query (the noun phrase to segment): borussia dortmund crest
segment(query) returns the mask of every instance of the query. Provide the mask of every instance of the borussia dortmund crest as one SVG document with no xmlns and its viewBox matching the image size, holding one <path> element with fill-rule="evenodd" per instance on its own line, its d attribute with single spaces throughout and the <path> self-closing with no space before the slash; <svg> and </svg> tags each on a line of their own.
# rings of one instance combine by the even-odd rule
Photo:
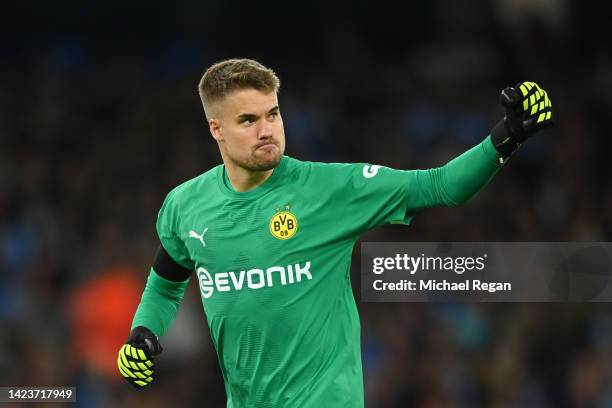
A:
<svg viewBox="0 0 612 408">
<path fill-rule="evenodd" d="M 277 239 L 284 240 L 292 238 L 296 233 L 298 229 L 298 221 L 295 215 L 290 210 L 290 204 L 288 203 L 281 207 L 277 207 L 276 212 L 272 217 L 269 223 L 269 228 L 272 235 Z"/>
</svg>

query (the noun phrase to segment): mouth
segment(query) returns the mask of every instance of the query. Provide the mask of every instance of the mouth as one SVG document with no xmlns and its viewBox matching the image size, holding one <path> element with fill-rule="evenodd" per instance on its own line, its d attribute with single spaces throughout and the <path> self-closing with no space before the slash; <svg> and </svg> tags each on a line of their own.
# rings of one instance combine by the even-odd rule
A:
<svg viewBox="0 0 612 408">
<path fill-rule="evenodd" d="M 265 142 L 267 143 L 260 144 L 256 146 L 256 150 L 260 149 L 269 150 L 275 147 L 276 147 L 276 143 L 272 142 Z"/>
</svg>

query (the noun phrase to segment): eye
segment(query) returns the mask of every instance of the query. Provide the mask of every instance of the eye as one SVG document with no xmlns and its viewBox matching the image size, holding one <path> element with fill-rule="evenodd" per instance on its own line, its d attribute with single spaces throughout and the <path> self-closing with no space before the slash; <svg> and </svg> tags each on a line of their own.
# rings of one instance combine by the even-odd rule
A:
<svg viewBox="0 0 612 408">
<path fill-rule="evenodd" d="M 274 119 L 279 116 L 279 112 L 277 111 L 273 112 L 272 111 L 269 115 L 270 118 L 273 119 Z"/>
</svg>

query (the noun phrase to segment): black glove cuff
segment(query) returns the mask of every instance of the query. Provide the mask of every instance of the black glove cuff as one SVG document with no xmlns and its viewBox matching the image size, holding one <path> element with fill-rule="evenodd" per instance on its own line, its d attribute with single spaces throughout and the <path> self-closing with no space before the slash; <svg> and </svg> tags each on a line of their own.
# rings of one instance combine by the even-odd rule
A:
<svg viewBox="0 0 612 408">
<path fill-rule="evenodd" d="M 163 349 L 156 336 L 152 331 L 147 328 L 143 326 L 137 326 L 132 330 L 128 339 L 127 343 L 133 346 L 143 349 L 148 356 L 151 357 L 160 354 L 163 350 Z"/>
<path fill-rule="evenodd" d="M 499 152 L 502 163 L 516 151 L 521 144 L 515 140 L 508 126 L 506 118 L 504 118 L 494 126 L 491 132 L 491 139 L 495 147 Z"/>
</svg>

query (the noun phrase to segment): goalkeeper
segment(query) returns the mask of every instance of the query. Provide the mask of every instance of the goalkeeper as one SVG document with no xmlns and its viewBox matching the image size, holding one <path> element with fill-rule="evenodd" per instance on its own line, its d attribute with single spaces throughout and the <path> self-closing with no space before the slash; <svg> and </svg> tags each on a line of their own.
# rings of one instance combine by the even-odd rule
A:
<svg viewBox="0 0 612 408">
<path fill-rule="evenodd" d="M 502 90 L 500 99 L 505 115 L 482 142 L 441 167 L 424 170 L 397 170 L 369 164 L 332 164 L 307 162 L 284 156 L 285 135 L 277 97 L 280 82 L 274 72 L 252 59 L 231 59 L 214 64 L 204 74 L 198 87 L 210 131 L 218 144 L 223 163 L 169 192 L 160 210 L 156 225 L 160 244 L 126 343 L 119 351 L 118 365 L 121 375 L 136 388 L 147 388 L 154 379 L 154 357 L 163 351 L 159 341 L 175 317 L 191 275 L 195 274 L 223 377 L 228 407 L 359 407 L 364 405 L 359 318 L 350 283 L 350 263 L 353 246 L 363 232 L 385 223 L 408 223 L 417 212 L 430 207 L 459 205 L 482 189 L 526 140 L 538 130 L 552 124 L 552 107 L 546 92 L 533 82 L 524 82 Z"/>
</svg>

